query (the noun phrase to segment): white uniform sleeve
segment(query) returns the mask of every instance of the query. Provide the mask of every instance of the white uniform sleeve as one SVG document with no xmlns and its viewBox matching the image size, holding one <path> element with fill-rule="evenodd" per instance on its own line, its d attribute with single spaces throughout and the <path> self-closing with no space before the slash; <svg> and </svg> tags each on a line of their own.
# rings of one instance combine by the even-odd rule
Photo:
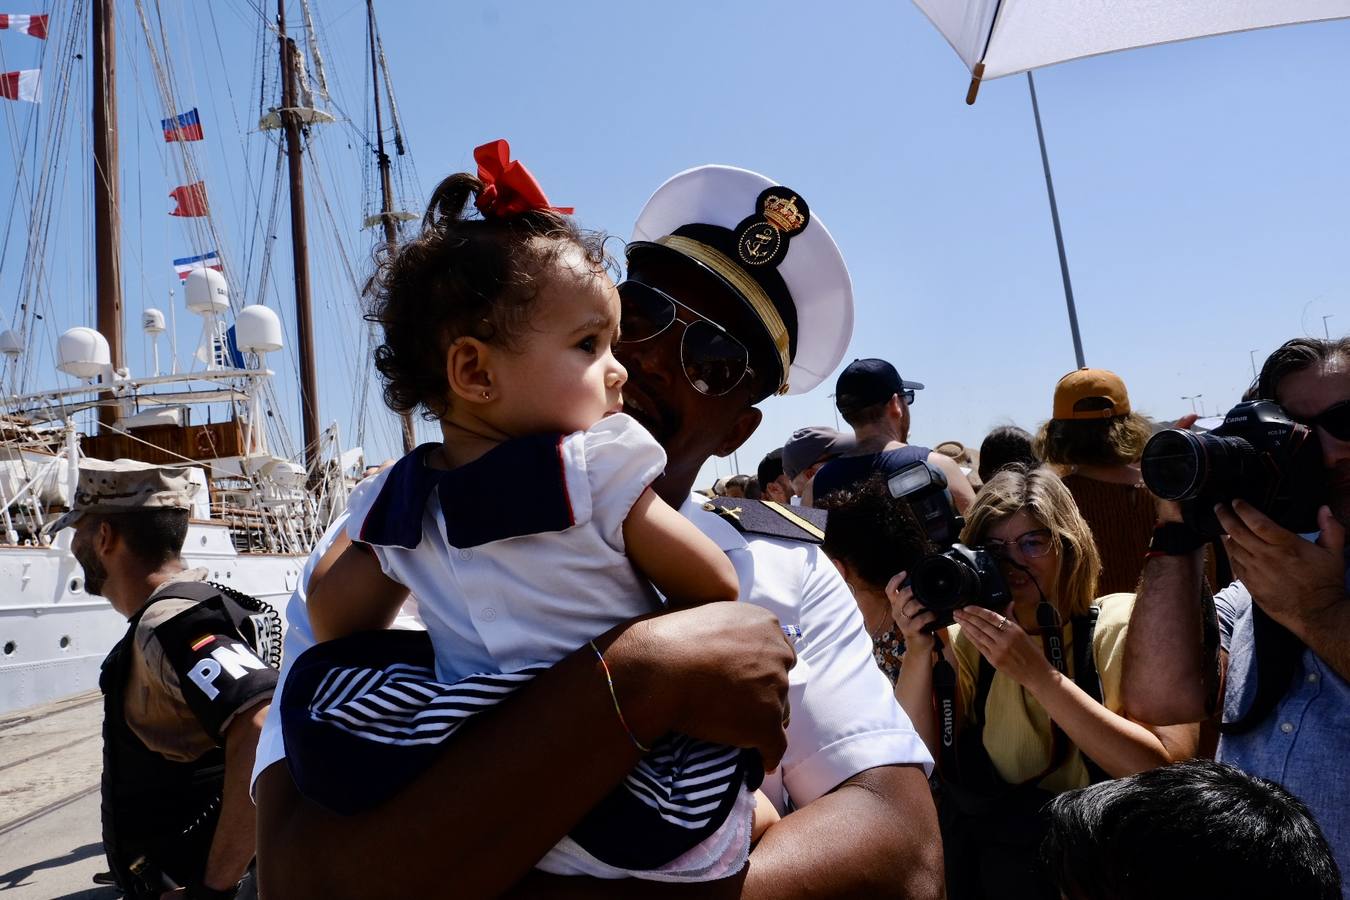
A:
<svg viewBox="0 0 1350 900">
<path fill-rule="evenodd" d="M 787 752 L 783 764 L 783 782 L 794 806 L 800 807 L 829 792 L 845 780 L 867 769 L 886 765 L 917 764 L 930 774 L 934 761 L 895 697 L 890 683 L 873 661 L 871 642 L 866 633 L 855 601 L 834 567 L 818 547 L 810 547 L 802 572 L 800 625 L 803 631 L 794 675 L 805 677 L 804 690 L 792 693 Z"/>
<path fill-rule="evenodd" d="M 603 419 L 587 431 L 574 433 L 563 439 L 561 453 L 567 490 L 575 526 L 591 522 L 608 544 L 620 553 L 624 551 L 622 525 L 633 506 L 646 488 L 665 470 L 666 453 L 645 428 L 625 414 L 616 414 Z"/>
<path fill-rule="evenodd" d="M 391 466 L 365 479 L 354 488 L 348 499 L 346 511 L 347 518 L 346 529 L 347 536 L 354 542 L 362 542 L 362 531 L 367 517 L 391 471 Z M 382 572 L 392 578 L 388 548 L 382 546 L 367 544 L 380 564 Z"/>
</svg>

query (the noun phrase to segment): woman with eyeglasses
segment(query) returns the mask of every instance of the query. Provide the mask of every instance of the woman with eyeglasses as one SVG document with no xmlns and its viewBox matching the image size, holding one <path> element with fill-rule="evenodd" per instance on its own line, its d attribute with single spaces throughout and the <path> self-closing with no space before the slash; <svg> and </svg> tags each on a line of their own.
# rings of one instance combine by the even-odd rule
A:
<svg viewBox="0 0 1350 900">
<path fill-rule="evenodd" d="M 1145 727 L 1122 714 L 1120 690 L 1124 642 L 1133 594 L 1096 595 L 1101 562 L 1091 532 L 1062 481 L 1048 468 L 1012 468 L 998 472 L 985 486 L 968 515 L 962 538 L 969 547 L 985 549 L 996 557 L 1013 602 L 997 611 L 973 605 L 955 611 L 956 629 L 939 657 L 934 639 L 925 629 L 936 617 L 914 598 L 901 572 L 887 587 L 895 621 L 905 638 L 907 650 L 896 694 L 941 765 L 941 804 L 950 897 L 1053 898 L 1058 895 L 1038 867 L 1037 849 L 1045 831 L 1044 805 L 1057 793 L 1160 766 L 1195 755 L 1198 726 Z"/>
</svg>

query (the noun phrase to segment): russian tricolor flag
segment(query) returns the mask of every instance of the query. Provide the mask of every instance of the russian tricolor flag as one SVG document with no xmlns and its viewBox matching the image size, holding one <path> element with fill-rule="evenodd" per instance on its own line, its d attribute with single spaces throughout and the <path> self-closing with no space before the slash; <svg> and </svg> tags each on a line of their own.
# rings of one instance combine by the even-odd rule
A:
<svg viewBox="0 0 1350 900">
<path fill-rule="evenodd" d="M 0 29 L 9 29 L 16 30 L 35 38 L 46 39 L 47 35 L 48 14 L 28 15 L 0 14 Z"/>
<path fill-rule="evenodd" d="M 196 269 L 213 269 L 217 271 L 222 271 L 222 264 L 217 252 L 213 250 L 201 255 L 184 258 L 174 259 L 173 264 L 181 282 L 185 282 L 189 274 Z"/>
<path fill-rule="evenodd" d="M 198 141 L 203 140 L 203 133 L 197 107 L 187 112 L 162 120 L 165 142 L 184 141 Z"/>
</svg>

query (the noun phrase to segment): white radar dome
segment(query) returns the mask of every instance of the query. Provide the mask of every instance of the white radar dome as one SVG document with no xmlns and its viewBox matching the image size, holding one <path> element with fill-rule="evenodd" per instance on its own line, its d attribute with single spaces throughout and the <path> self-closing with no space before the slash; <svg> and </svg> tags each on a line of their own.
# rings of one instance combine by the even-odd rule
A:
<svg viewBox="0 0 1350 900">
<path fill-rule="evenodd" d="M 240 351 L 261 354 L 280 350 L 283 346 L 283 337 L 281 324 L 278 316 L 273 310 L 261 305 L 250 305 L 241 310 L 236 319 L 236 343 Z"/>
<path fill-rule="evenodd" d="M 186 303 L 188 311 L 200 315 L 217 315 L 229 310 L 229 293 L 226 280 L 220 272 L 212 269 L 193 269 L 186 278 Z"/>
<path fill-rule="evenodd" d="M 90 380 L 107 371 L 110 365 L 110 351 L 108 342 L 101 333 L 92 328 L 80 326 L 67 330 L 58 338 L 57 359 L 57 370 L 81 379 Z"/>
<path fill-rule="evenodd" d="M 163 333 L 166 329 L 165 317 L 163 312 L 154 308 L 148 308 L 143 313 L 142 321 L 143 331 L 148 334 L 155 335 Z"/>
<path fill-rule="evenodd" d="M 271 480 L 281 485 L 299 485 L 304 483 L 307 473 L 304 467 L 296 463 L 285 460 L 275 460 L 263 466 L 262 473 Z"/>
<path fill-rule="evenodd" d="M 21 355 L 25 348 L 22 335 L 16 331 L 11 329 L 7 329 L 0 333 L 0 354 L 8 356 L 16 356 Z"/>
</svg>

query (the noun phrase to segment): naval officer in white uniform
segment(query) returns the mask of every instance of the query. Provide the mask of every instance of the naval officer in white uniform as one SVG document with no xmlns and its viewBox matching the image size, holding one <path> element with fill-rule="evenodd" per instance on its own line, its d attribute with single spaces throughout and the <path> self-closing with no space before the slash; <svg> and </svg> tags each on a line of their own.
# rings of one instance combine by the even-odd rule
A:
<svg viewBox="0 0 1350 900">
<path fill-rule="evenodd" d="M 833 239 L 799 193 L 753 172 L 707 165 L 675 176 L 644 207 L 629 248 L 619 355 L 629 372 L 624 410 L 648 428 L 668 453 L 667 469 L 652 487 L 727 550 L 740 576 L 742 601 L 647 618 L 607 634 L 605 653 L 629 728 L 653 738 L 670 730 L 760 749 L 773 769 L 762 788 L 785 815 L 757 845 L 739 879 L 721 886 L 728 896 L 826 895 L 942 896 L 941 848 L 926 776 L 932 761 L 874 664 L 856 605 L 818 545 L 819 523 L 785 508 L 745 500 L 708 510 L 690 491 L 699 470 L 711 455 L 729 455 L 751 435 L 761 419 L 755 404 L 775 394 L 811 390 L 838 366 L 852 331 L 852 292 L 847 271 Z M 336 819 L 299 798 L 285 768 L 279 721 L 268 721 L 257 757 L 261 878 L 265 888 L 288 897 L 496 893 L 507 889 L 637 762 L 632 743 L 618 725 L 595 655 L 583 647 L 491 712 L 414 783 L 379 809 Z M 788 686 L 786 748 L 771 715 L 791 653 L 773 633 L 780 623 L 801 630 Z M 624 891 L 625 887 L 530 874 L 524 887 L 537 891 Z M 303 646 L 303 595 L 292 600 L 288 659 Z M 311 559 L 319 567 L 345 539 L 335 527 Z M 324 867 L 303 862 L 322 855 Z"/>
</svg>

